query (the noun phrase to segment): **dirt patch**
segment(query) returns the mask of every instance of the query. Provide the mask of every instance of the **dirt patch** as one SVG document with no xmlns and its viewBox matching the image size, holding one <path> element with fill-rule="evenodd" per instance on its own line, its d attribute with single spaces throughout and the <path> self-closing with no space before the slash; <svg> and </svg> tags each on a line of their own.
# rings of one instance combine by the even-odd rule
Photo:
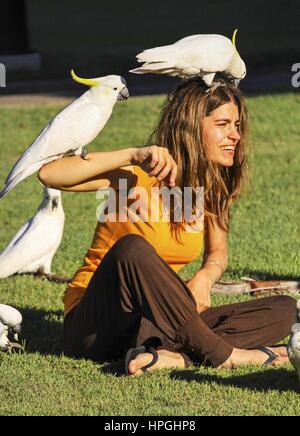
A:
<svg viewBox="0 0 300 436">
<path fill-rule="evenodd" d="M 28 94 L 12 95 L 0 96 L 0 107 L 22 107 L 27 106 L 25 107 L 46 106 L 65 105 L 70 104 L 74 99 L 75 101 L 76 96 L 70 96 L 47 93 L 48 94 Z"/>
</svg>

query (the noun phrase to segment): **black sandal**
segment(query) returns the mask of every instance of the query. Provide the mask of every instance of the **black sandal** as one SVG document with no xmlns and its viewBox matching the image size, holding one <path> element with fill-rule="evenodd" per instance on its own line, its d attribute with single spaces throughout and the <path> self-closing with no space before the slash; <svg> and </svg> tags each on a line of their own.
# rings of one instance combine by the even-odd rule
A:
<svg viewBox="0 0 300 436">
<path fill-rule="evenodd" d="M 279 355 L 274 353 L 274 352 L 267 348 L 262 346 L 259 346 L 255 348 L 255 349 L 263 352 L 269 356 L 269 358 L 262 364 L 268 366 L 272 364 L 278 357 L 280 357 Z"/>
<path fill-rule="evenodd" d="M 127 375 L 130 375 L 128 367 L 129 366 L 129 362 L 134 359 L 140 354 L 145 353 L 150 353 L 153 357 L 152 361 L 148 364 L 141 368 L 142 371 L 145 372 L 157 362 L 159 358 L 158 354 L 154 347 L 150 347 L 140 346 L 141 347 L 133 348 L 129 349 L 126 354 L 125 361 L 125 371 Z"/>
</svg>

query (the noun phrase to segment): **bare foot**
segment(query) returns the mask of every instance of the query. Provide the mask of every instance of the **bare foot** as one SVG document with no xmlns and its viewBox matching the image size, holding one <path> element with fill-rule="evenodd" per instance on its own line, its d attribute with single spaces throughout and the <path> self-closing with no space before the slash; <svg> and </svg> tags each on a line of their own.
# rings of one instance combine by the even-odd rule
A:
<svg viewBox="0 0 300 436">
<path fill-rule="evenodd" d="M 282 346 L 266 347 L 269 349 L 276 354 L 277 354 L 282 357 L 288 357 L 288 354 L 287 347 L 283 345 Z"/>
<path fill-rule="evenodd" d="M 156 350 L 159 357 L 158 361 L 145 372 L 150 372 L 158 369 L 167 368 L 184 368 L 185 364 L 184 360 L 181 354 L 165 350 Z M 142 368 L 151 362 L 153 358 L 152 354 L 148 353 L 141 353 L 134 359 L 129 362 L 128 370 L 131 376 L 136 376 L 140 375 L 144 373 L 141 368 Z"/>
<path fill-rule="evenodd" d="M 233 368 L 244 365 L 256 365 L 261 366 L 267 361 L 268 357 L 263 351 L 257 350 L 249 350 L 237 349 L 235 348 L 232 353 L 228 360 L 218 367 L 221 368 Z M 279 356 L 271 364 L 271 366 L 278 366 L 286 364 L 289 361 L 286 350 L 286 347 L 267 347 L 272 351 Z"/>
</svg>

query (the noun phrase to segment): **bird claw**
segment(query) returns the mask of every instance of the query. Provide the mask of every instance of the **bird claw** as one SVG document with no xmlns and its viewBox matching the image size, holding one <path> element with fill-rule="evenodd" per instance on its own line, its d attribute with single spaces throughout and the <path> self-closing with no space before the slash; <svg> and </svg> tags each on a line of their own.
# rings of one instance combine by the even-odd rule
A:
<svg viewBox="0 0 300 436">
<path fill-rule="evenodd" d="M 24 347 L 20 344 L 16 342 L 8 342 L 10 343 L 5 346 L 7 347 L 2 347 L 0 348 L 0 352 L 10 354 L 17 352 L 21 352 L 20 353 L 24 352 Z"/>
<path fill-rule="evenodd" d="M 10 342 L 9 346 L 8 347 L 7 352 L 8 354 L 17 353 L 23 353 L 25 350 L 23 345 L 17 342 Z"/>
<path fill-rule="evenodd" d="M 214 92 L 218 87 L 226 87 L 226 83 L 220 82 L 221 81 L 216 81 L 212 83 L 205 92 L 206 94 Z"/>
<path fill-rule="evenodd" d="M 65 277 L 53 274 L 47 274 L 43 277 L 49 281 L 56 283 L 68 283 L 73 279 L 70 277 Z"/>
<path fill-rule="evenodd" d="M 87 160 L 87 157 L 86 157 L 88 153 L 88 151 L 86 150 L 82 150 L 81 155 L 80 153 L 80 157 L 84 160 Z"/>
</svg>

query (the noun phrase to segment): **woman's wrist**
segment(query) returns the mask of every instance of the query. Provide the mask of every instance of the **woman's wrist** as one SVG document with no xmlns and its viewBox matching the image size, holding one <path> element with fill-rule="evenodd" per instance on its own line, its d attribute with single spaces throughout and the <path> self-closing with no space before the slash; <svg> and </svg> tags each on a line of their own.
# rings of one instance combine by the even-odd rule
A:
<svg viewBox="0 0 300 436">
<path fill-rule="evenodd" d="M 227 266 L 227 262 L 225 259 L 219 260 L 215 258 L 211 258 L 211 259 L 207 258 L 203 264 L 201 270 L 206 272 L 207 276 L 208 274 L 211 279 L 212 283 L 212 285 L 221 279 L 225 272 Z"/>
<path fill-rule="evenodd" d="M 212 287 L 222 276 L 222 275 L 219 269 L 214 265 L 209 265 L 211 264 L 207 265 L 203 265 L 200 271 L 202 274 L 206 276 L 207 280 L 209 280 Z"/>
<path fill-rule="evenodd" d="M 196 273 L 194 277 L 197 279 L 198 277 L 200 280 L 200 277 L 202 281 L 204 280 L 206 281 L 208 286 L 211 287 L 212 287 L 213 283 L 212 277 L 210 276 L 209 272 L 203 269 L 201 269 Z"/>
<path fill-rule="evenodd" d="M 224 274 L 225 270 L 225 269 L 223 265 L 220 261 L 216 260 L 208 260 L 210 261 L 206 261 L 204 265 L 206 268 L 209 265 L 215 265 L 219 270 L 222 276 Z"/>
<path fill-rule="evenodd" d="M 141 149 L 138 147 L 131 147 L 133 148 L 128 148 L 128 153 L 130 165 L 138 165 L 138 151 Z"/>
</svg>

